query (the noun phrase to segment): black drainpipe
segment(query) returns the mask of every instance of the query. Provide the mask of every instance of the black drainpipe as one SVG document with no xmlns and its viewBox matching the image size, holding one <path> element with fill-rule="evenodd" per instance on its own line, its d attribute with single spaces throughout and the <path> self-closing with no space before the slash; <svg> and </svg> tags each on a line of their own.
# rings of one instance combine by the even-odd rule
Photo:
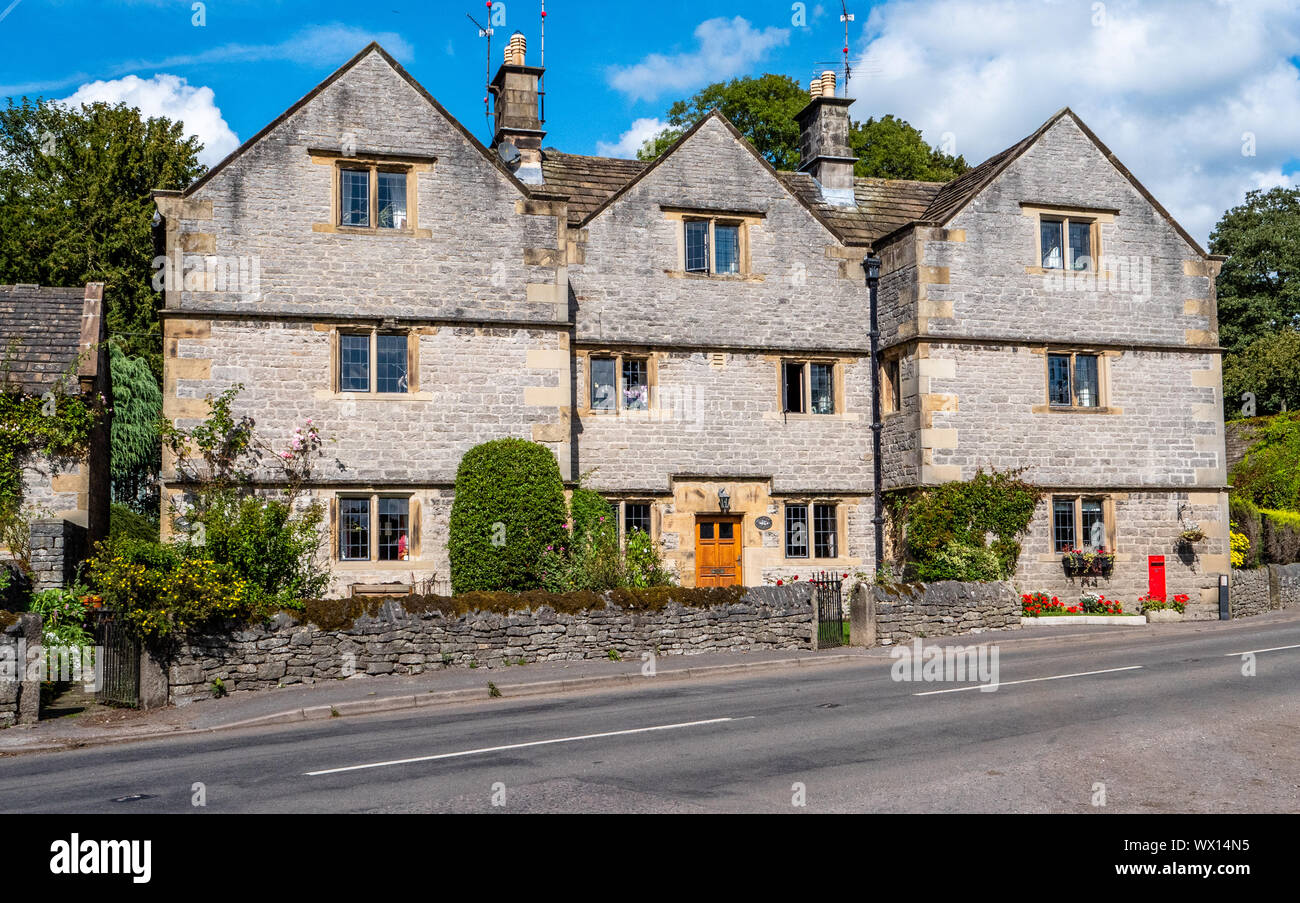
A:
<svg viewBox="0 0 1300 903">
<path fill-rule="evenodd" d="M 873 369 L 872 382 L 872 418 L 874 489 L 874 505 L 875 567 L 877 571 L 884 565 L 884 536 L 882 442 L 882 409 L 880 379 L 881 369 L 879 358 L 878 289 L 882 261 L 872 253 L 863 260 L 869 294 L 870 320 L 870 358 Z"/>
</svg>

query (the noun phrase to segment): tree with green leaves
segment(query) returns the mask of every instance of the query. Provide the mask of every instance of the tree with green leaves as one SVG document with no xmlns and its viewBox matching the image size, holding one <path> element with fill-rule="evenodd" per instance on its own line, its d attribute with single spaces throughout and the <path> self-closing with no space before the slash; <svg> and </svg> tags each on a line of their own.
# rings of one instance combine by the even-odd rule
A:
<svg viewBox="0 0 1300 903">
<path fill-rule="evenodd" d="M 162 345 L 156 311 L 160 297 L 153 289 L 151 222 L 155 209 L 150 192 L 155 189 L 184 189 L 205 170 L 197 159 L 202 146 L 197 138 L 185 136 L 183 124 L 163 118 L 144 119 L 136 108 L 98 103 L 71 109 L 51 100 L 24 98 L 0 111 L 0 283 L 30 283 L 60 286 L 104 282 L 107 328 L 128 355 L 146 358 L 154 375 L 161 377 Z"/>
<path fill-rule="evenodd" d="M 111 423 L 111 470 L 113 499 L 141 514 L 152 514 L 158 510 L 158 491 L 157 482 L 161 461 L 161 441 L 157 424 L 162 414 L 162 393 L 147 360 L 143 357 L 130 357 L 114 344 L 110 349 L 113 402 L 113 417 Z"/>
<path fill-rule="evenodd" d="M 1275 333 L 1265 335 L 1253 341 L 1241 353 L 1226 354 L 1223 367 L 1224 393 L 1228 419 L 1233 419 L 1244 404 L 1243 398 L 1248 395 L 1254 398 L 1254 406 L 1241 411 L 1241 416 L 1260 416 L 1300 410 L 1300 330 L 1288 328 Z"/>
<path fill-rule="evenodd" d="M 1300 188 L 1275 187 L 1266 191 L 1256 190 L 1248 193 L 1244 203 L 1227 211 L 1210 236 L 1210 251 L 1228 256 L 1217 282 L 1220 341 L 1231 352 L 1244 355 L 1253 342 L 1286 329 L 1300 327 Z"/>
<path fill-rule="evenodd" d="M 676 101 L 667 112 L 668 128 L 648 141 L 638 153 L 639 160 L 653 161 L 675 143 L 694 123 L 715 109 L 727 117 L 766 160 L 779 170 L 794 171 L 800 163 L 800 129 L 795 117 L 810 101 L 808 93 L 793 79 L 781 75 L 767 74 L 711 84 L 686 100 Z M 892 115 L 850 124 L 850 144 L 859 158 L 854 170 L 858 177 L 949 181 L 968 169 L 964 157 L 947 155 L 927 144 L 920 131 Z"/>
</svg>

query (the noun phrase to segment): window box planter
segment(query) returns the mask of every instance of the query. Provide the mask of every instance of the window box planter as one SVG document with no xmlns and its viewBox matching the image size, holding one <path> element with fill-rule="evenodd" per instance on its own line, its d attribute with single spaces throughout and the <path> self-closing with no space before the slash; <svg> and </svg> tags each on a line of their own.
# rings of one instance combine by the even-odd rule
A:
<svg viewBox="0 0 1300 903">
<path fill-rule="evenodd" d="M 1109 578 L 1113 572 L 1115 555 L 1102 549 L 1095 552 L 1080 550 L 1075 550 L 1065 553 L 1062 559 L 1064 571 L 1068 577 L 1098 577 Z"/>
</svg>

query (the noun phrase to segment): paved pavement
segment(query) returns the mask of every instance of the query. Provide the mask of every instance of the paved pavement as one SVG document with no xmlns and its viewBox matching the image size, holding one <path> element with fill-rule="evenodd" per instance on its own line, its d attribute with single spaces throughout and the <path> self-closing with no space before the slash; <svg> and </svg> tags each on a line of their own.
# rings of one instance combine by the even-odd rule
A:
<svg viewBox="0 0 1300 903">
<path fill-rule="evenodd" d="M 0 812 L 267 812 L 1092 811 L 1101 791 L 1111 812 L 1300 811 L 1300 612 L 1225 624 L 1189 624 L 1035 636 L 1031 630 L 978 636 L 999 649 L 1000 685 L 996 692 L 980 692 L 977 684 L 900 682 L 891 677 L 893 662 L 884 649 L 814 666 L 771 665 L 677 680 L 637 678 L 612 689 L 574 690 L 559 696 L 511 697 L 505 672 L 434 675 L 499 684 L 504 698 L 257 728 L 238 728 L 87 749 L 0 758 Z M 626 679 L 641 663 L 576 663 L 565 672 Z M 230 698 L 191 707 L 214 726 L 243 702 Z M 554 677 L 554 670 L 519 668 L 512 679 Z M 207 806 L 192 805 L 194 784 L 203 783 Z M 1245 651 L 1253 653 L 1255 676 L 1243 675 Z M 318 699 L 301 689 L 291 697 L 297 706 Z M 323 689 L 357 693 L 352 682 Z"/>
</svg>

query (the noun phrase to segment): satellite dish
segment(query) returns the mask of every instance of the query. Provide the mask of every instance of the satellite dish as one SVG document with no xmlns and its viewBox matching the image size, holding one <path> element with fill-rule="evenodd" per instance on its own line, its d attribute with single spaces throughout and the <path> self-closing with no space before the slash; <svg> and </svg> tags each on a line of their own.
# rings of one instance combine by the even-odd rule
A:
<svg viewBox="0 0 1300 903">
<path fill-rule="evenodd" d="M 518 148 L 510 141 L 504 141 L 499 146 L 497 151 L 502 161 L 512 172 L 517 170 L 521 163 L 522 155 Z"/>
</svg>

